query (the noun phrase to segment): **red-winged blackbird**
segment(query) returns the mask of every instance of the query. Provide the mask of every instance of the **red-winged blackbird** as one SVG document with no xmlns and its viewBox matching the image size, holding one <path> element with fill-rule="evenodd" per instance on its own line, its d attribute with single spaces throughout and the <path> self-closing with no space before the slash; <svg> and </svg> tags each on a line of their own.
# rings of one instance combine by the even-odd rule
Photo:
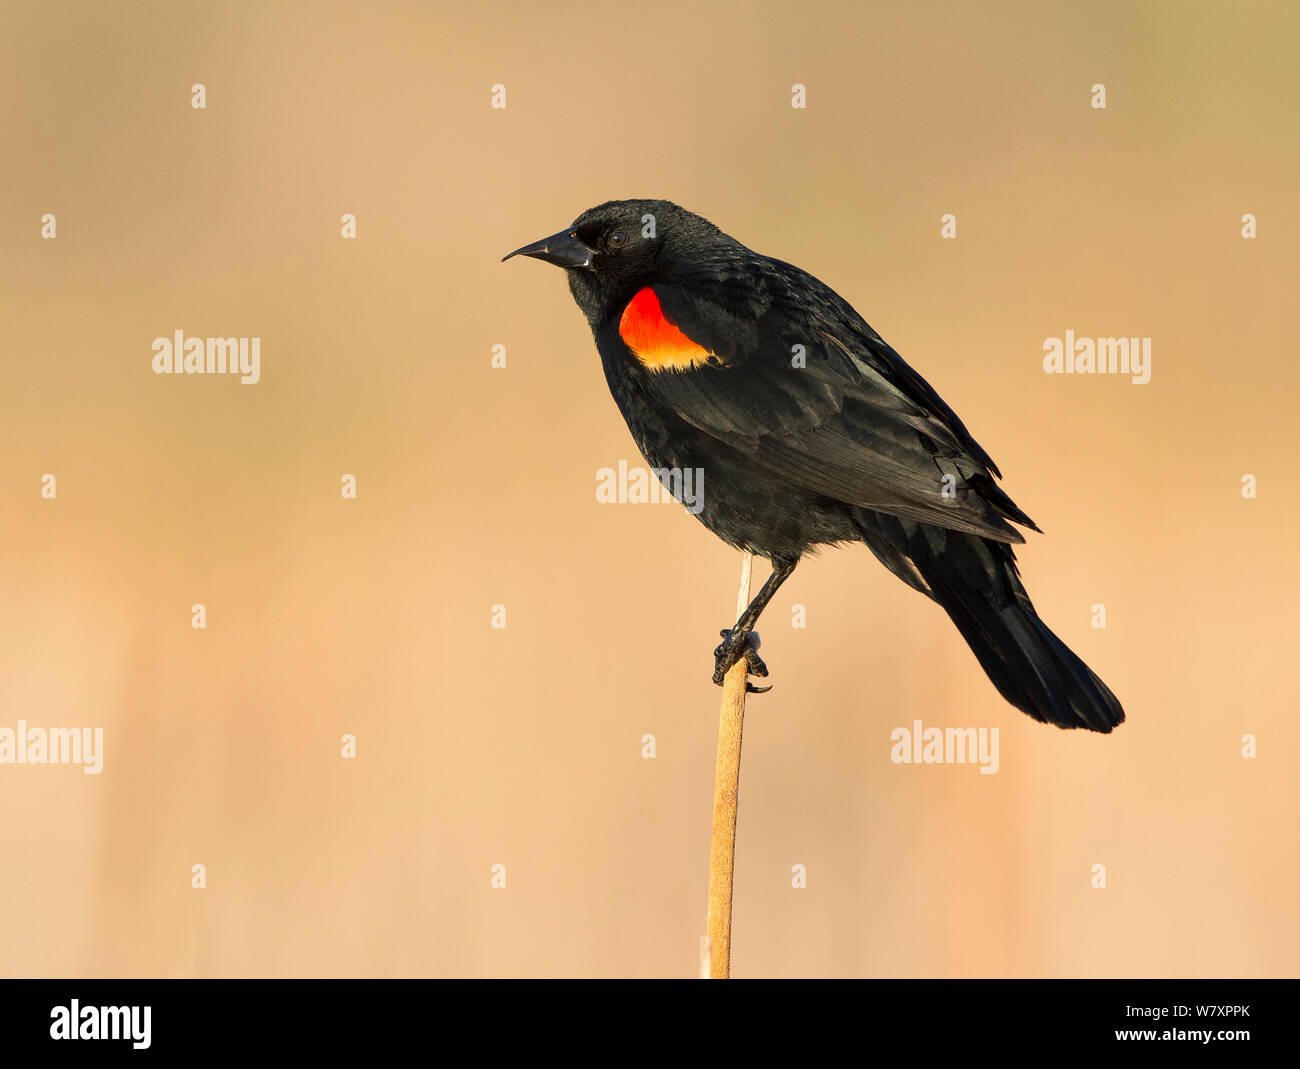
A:
<svg viewBox="0 0 1300 1069">
<path fill-rule="evenodd" d="M 841 297 L 802 269 L 751 251 L 706 220 L 665 200 L 612 201 L 587 211 L 561 232 L 508 254 L 530 256 L 565 267 L 572 295 L 590 323 L 610 390 L 646 460 L 653 469 L 703 470 L 701 521 L 728 544 L 770 558 L 774 572 L 715 652 L 715 683 L 743 657 L 752 675 L 767 675 L 752 632 L 760 613 L 803 555 L 817 545 L 862 541 L 897 577 L 942 605 L 1005 700 L 1042 722 L 1109 733 L 1125 716 L 1111 690 L 1039 619 L 1019 578 L 1011 544 L 1025 541 L 1008 521 L 1040 530 L 994 481 L 1002 474 L 945 402 Z"/>
</svg>

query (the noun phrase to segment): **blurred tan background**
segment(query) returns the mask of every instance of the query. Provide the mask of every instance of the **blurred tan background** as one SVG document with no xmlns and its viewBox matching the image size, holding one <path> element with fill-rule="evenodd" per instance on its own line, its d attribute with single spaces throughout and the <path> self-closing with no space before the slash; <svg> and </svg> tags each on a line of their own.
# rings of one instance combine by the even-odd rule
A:
<svg viewBox="0 0 1300 1069">
<path fill-rule="evenodd" d="M 945 615 L 856 547 L 822 553 L 785 586 L 761 628 L 776 690 L 749 703 L 742 778 L 733 960 L 736 976 L 1278 976 L 1297 972 L 1297 799 L 1295 333 L 1300 15 L 1292 4 L 1010 4 L 42 4 L 0 4 L 0 726 L 103 726 L 104 771 L 0 764 L 0 973 L 12 976 L 693 976 L 699 966 L 718 699 L 710 651 L 732 616 L 739 558 L 675 506 L 596 504 L 596 469 L 641 460 L 608 394 L 588 330 L 554 267 L 498 258 L 608 198 L 662 195 L 704 214 L 750 246 L 806 267 L 844 295 L 952 404 L 1004 471 L 1008 491 L 1044 528 L 1019 554 L 1039 612 L 1122 697 L 1130 721 L 1109 738 L 1038 726 L 1001 700 Z M 177 331 L 262 338 L 261 383 L 152 374 L 152 339 Z M 1153 381 L 1043 375 L 1042 342 L 1065 332 L 1153 337 Z M 1001 771 L 892 765 L 890 731 L 919 717 L 928 726 L 1000 727 Z M 957 214 L 958 239 L 939 239 L 942 213 Z M 358 500 L 340 500 L 342 474 L 358 476 Z M 340 239 L 342 213 L 357 214 L 357 240 Z M 792 84 L 807 85 L 807 110 L 790 108 Z M 207 605 L 207 630 L 189 626 L 194 602 Z M 57 500 L 41 499 L 42 474 L 57 475 Z M 207 110 L 191 109 L 191 84 L 206 85 Z M 1258 239 L 1240 237 L 1245 212 L 1258 215 Z M 44 212 L 57 214 L 57 239 L 40 238 Z"/>
</svg>

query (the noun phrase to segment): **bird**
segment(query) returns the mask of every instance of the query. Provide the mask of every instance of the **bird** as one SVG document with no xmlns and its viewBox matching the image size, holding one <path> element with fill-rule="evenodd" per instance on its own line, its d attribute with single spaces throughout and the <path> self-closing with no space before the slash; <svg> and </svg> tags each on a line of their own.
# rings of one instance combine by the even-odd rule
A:
<svg viewBox="0 0 1300 1069">
<path fill-rule="evenodd" d="M 575 302 L 588 321 L 612 396 L 644 458 L 655 472 L 702 471 L 699 520 L 728 545 L 770 560 L 771 575 L 714 650 L 714 684 L 743 658 L 748 691 L 763 692 L 751 679 L 768 677 L 755 630 L 760 615 L 804 556 L 822 547 L 862 542 L 900 580 L 940 605 L 1003 698 L 1038 722 L 1107 733 L 1126 719 L 1121 704 L 1107 686 L 1039 617 L 1022 583 L 1012 546 L 1026 541 L 1019 528 L 1042 532 L 1000 486 L 1000 469 L 935 390 L 835 291 L 797 266 L 753 251 L 701 216 L 662 199 L 611 200 L 581 213 L 568 227 L 503 257 L 531 257 L 563 268 Z"/>
</svg>

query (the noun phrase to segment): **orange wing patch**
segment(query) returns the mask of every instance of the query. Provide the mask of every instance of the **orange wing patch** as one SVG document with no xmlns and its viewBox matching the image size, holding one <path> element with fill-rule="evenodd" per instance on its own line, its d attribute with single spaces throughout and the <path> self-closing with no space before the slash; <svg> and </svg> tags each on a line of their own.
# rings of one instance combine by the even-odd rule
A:
<svg viewBox="0 0 1300 1069">
<path fill-rule="evenodd" d="M 636 294 L 624 310 L 619 325 L 619 335 L 641 363 L 652 371 L 681 370 L 705 366 L 716 355 L 692 340 L 664 316 L 658 297 L 651 287 L 645 287 Z"/>
</svg>

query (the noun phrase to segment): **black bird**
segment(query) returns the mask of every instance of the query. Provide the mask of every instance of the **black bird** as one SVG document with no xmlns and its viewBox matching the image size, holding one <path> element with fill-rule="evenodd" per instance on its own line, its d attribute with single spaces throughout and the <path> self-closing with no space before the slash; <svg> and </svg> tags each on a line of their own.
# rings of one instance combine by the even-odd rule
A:
<svg viewBox="0 0 1300 1069">
<path fill-rule="evenodd" d="M 862 541 L 898 578 L 943 606 L 1003 698 L 1038 721 L 1108 733 L 1125 718 L 1120 703 L 1102 681 L 1040 620 L 1020 580 L 1011 544 L 1025 541 L 1013 524 L 1040 530 L 997 484 L 1002 474 L 947 404 L 838 294 L 792 264 L 755 253 L 701 217 L 664 200 L 624 200 L 592 207 L 561 232 L 512 252 L 564 267 L 573 296 L 590 324 L 612 395 L 651 468 L 704 471 L 701 521 L 727 543 L 770 559 L 773 573 L 715 651 L 715 683 L 743 657 L 751 675 L 767 676 L 752 632 L 764 607 L 804 554 L 817 545 Z"/>
</svg>

